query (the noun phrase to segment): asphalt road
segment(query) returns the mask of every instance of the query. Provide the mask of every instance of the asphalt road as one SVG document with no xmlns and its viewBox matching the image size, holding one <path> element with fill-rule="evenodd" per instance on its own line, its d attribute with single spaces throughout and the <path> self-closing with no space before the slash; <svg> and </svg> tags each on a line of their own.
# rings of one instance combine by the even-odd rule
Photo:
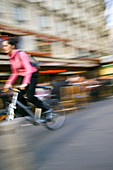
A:
<svg viewBox="0 0 113 170">
<path fill-rule="evenodd" d="M 62 128 L 56 131 L 51 131 L 42 126 L 35 126 L 21 127 L 17 136 L 20 141 L 21 145 L 20 157 L 19 157 L 17 151 L 16 158 L 19 158 L 20 162 L 16 166 L 16 170 L 113 170 L 113 98 L 89 104 L 87 108 L 68 114 L 65 124 Z M 2 170 L 6 170 L 5 168 Z"/>
</svg>

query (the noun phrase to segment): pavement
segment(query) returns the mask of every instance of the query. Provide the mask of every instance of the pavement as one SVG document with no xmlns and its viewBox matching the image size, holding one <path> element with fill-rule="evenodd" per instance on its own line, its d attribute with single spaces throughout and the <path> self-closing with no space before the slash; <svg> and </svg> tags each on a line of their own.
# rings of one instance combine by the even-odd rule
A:
<svg viewBox="0 0 113 170">
<path fill-rule="evenodd" d="M 6 162 L 9 161 L 8 166 L 4 166 L 4 161 L 0 165 L 0 170 L 5 170 L 9 169 L 14 170 L 113 170 L 113 97 L 101 101 L 95 102 L 90 103 L 86 108 L 70 112 L 67 116 L 66 121 L 64 125 L 61 129 L 55 131 L 51 131 L 47 129 L 43 126 L 34 126 L 22 127 L 18 129 L 15 136 L 18 141 L 18 150 L 16 144 L 13 148 L 13 153 L 16 153 L 16 159 L 12 158 L 11 163 L 7 153 L 6 156 Z M 2 153 L 0 148 L 0 159 L 3 160 L 5 154 Z M 10 166 L 12 161 L 15 166 Z M 8 140 L 11 141 L 10 134 Z M 12 155 L 12 151 L 10 150 Z"/>
</svg>

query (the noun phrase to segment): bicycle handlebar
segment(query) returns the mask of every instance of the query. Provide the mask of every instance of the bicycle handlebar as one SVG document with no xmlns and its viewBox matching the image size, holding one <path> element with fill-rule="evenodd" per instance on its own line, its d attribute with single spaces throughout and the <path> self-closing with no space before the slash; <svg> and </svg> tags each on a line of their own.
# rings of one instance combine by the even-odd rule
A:
<svg viewBox="0 0 113 170">
<path fill-rule="evenodd" d="M 12 87 L 8 89 L 11 90 L 12 90 L 16 92 L 20 92 L 19 87 Z"/>
<path fill-rule="evenodd" d="M 0 92 L 0 94 L 7 92 L 10 90 L 17 92 L 20 92 L 19 87 L 11 87 L 6 89 L 5 89 Z"/>
<path fill-rule="evenodd" d="M 10 90 L 11 90 L 15 92 L 20 92 L 19 87 L 20 86 L 15 86 L 17 87 L 12 87 L 5 89 L 0 92 L 0 94 L 7 92 Z M 50 85 L 42 85 L 38 86 L 37 84 L 36 88 L 50 89 L 54 88 Z"/>
</svg>

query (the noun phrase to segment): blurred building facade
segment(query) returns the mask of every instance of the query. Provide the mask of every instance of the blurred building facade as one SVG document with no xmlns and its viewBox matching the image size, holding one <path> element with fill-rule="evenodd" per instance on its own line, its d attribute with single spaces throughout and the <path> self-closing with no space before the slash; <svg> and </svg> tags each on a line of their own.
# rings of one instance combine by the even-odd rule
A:
<svg viewBox="0 0 113 170">
<path fill-rule="evenodd" d="M 16 1 L 12 0 L 0 0 L 0 38 L 4 38 L 12 36 L 17 36 L 19 39 L 19 48 L 24 50 L 35 57 L 36 60 L 42 62 L 42 66 L 64 67 L 71 67 L 76 68 L 80 67 L 85 68 L 91 68 L 99 66 L 99 63 L 97 58 L 101 56 L 110 54 L 111 50 L 109 44 L 109 34 L 106 28 L 106 19 L 104 15 L 105 7 L 104 0 L 23 0 L 25 1 L 20 0 Z M 5 55 L 1 54 L 0 59 L 0 65 L 9 64 Z"/>
</svg>

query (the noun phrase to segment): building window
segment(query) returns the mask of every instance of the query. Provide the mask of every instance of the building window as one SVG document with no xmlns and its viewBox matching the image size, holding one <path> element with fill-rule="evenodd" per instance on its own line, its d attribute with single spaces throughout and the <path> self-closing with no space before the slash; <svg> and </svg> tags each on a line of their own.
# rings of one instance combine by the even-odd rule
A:
<svg viewBox="0 0 113 170">
<path fill-rule="evenodd" d="M 63 33 L 67 32 L 67 27 L 66 23 L 62 21 L 63 22 L 55 22 L 55 30 L 57 34 Z"/>
<path fill-rule="evenodd" d="M 38 16 L 38 26 L 41 31 L 46 28 L 49 28 L 50 26 L 50 21 L 48 16 Z"/>
<path fill-rule="evenodd" d="M 64 7 L 64 2 L 60 0 L 51 0 L 51 5 L 49 5 L 53 8 L 51 9 L 58 10 L 65 8 Z"/>
<path fill-rule="evenodd" d="M 12 9 L 13 13 L 13 18 L 19 23 L 21 23 L 22 21 L 22 23 L 26 21 L 26 11 L 24 7 L 20 6 L 13 6 L 13 11 Z"/>
</svg>

